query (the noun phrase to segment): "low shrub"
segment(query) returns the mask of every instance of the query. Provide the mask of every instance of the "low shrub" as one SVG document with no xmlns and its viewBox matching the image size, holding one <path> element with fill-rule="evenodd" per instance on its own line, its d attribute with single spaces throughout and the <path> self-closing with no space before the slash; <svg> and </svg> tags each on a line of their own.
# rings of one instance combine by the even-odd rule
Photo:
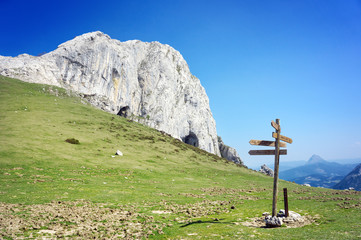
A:
<svg viewBox="0 0 361 240">
<path fill-rule="evenodd" d="M 78 140 L 74 138 L 69 138 L 65 140 L 67 142 L 73 144 L 80 144 L 79 140 Z"/>
</svg>

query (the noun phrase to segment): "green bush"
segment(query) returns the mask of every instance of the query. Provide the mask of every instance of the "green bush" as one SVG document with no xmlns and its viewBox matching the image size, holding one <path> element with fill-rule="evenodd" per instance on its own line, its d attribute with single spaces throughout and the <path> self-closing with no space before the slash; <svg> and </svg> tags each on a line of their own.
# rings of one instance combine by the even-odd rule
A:
<svg viewBox="0 0 361 240">
<path fill-rule="evenodd" d="M 73 144 L 80 144 L 79 140 L 78 140 L 74 138 L 69 138 L 65 140 L 67 142 Z"/>
</svg>

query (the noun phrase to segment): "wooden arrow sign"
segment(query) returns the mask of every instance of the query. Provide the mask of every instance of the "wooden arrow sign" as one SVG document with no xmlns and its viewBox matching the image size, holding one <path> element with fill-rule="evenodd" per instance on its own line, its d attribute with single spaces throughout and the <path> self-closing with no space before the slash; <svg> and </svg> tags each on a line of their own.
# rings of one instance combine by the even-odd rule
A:
<svg viewBox="0 0 361 240">
<path fill-rule="evenodd" d="M 265 146 L 275 147 L 275 142 L 273 141 L 257 140 L 251 140 L 248 142 L 252 145 Z M 282 142 L 280 142 L 279 147 L 287 147 L 286 143 Z"/>
<path fill-rule="evenodd" d="M 271 126 L 277 130 L 279 131 L 280 130 L 280 126 L 272 120 L 271 122 Z"/>
<path fill-rule="evenodd" d="M 291 144 L 293 141 L 292 139 L 282 135 L 280 135 L 280 140 L 287 142 Z M 274 132 L 273 131 L 272 136 L 273 138 L 277 138 L 278 136 L 278 134 Z"/>
<path fill-rule="evenodd" d="M 251 150 L 247 153 L 249 153 L 249 155 L 275 155 L 275 150 Z M 279 155 L 287 155 L 287 150 L 285 149 L 281 150 L 279 150 Z"/>
</svg>

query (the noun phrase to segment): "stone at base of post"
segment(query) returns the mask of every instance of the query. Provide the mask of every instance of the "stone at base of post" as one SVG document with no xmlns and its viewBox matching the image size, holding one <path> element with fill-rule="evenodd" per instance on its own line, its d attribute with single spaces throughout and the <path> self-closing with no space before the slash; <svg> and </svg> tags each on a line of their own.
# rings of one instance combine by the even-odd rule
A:
<svg viewBox="0 0 361 240">
<path fill-rule="evenodd" d="M 266 227 L 271 228 L 277 227 L 281 227 L 283 223 L 282 218 L 275 216 L 266 216 L 264 222 L 265 220 L 266 226 Z"/>
</svg>

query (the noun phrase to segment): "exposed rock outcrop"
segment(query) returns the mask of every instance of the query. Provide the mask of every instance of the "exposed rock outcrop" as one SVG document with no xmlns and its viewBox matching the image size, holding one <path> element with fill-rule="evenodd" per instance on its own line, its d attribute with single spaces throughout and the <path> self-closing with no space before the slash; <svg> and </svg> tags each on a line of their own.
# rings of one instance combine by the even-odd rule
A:
<svg viewBox="0 0 361 240">
<path fill-rule="evenodd" d="M 219 148 L 221 156 L 222 157 L 228 160 L 240 165 L 245 166 L 243 162 L 239 156 L 236 150 L 235 149 L 224 144 L 223 140 L 218 135 L 218 140 Z"/>
<path fill-rule="evenodd" d="M 264 174 L 269 176 L 274 177 L 274 171 L 265 164 L 263 164 L 260 169 L 259 172 L 263 173 Z"/>
<path fill-rule="evenodd" d="M 38 57 L 25 54 L 14 57 L 6 57 L 0 56 L 0 74 L 29 82 L 42 83 L 58 86 L 77 92 L 94 105 L 109 112 L 141 122 L 151 127 L 165 132 L 176 138 L 214 154 L 220 155 L 215 122 L 210 109 L 207 95 L 199 80 L 192 75 L 186 62 L 178 51 L 169 46 L 155 42 L 148 43 L 135 40 L 123 42 L 112 39 L 107 35 L 100 32 L 92 32 L 77 37 L 60 45 L 56 50 Z M 232 152 L 231 148 L 227 151 Z"/>
</svg>

